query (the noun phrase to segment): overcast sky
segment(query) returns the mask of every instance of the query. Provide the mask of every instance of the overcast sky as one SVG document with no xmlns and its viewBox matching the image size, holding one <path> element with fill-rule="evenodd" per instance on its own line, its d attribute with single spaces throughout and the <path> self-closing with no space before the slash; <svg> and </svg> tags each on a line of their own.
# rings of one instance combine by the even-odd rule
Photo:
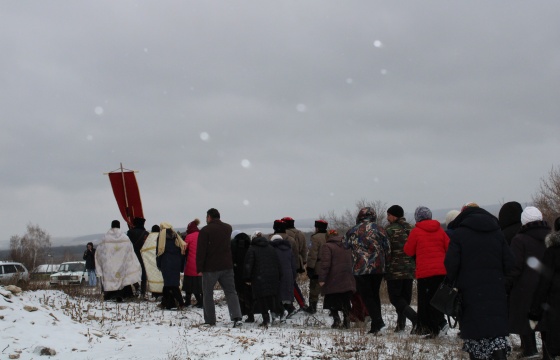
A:
<svg viewBox="0 0 560 360">
<path fill-rule="evenodd" d="M 0 124 L 1 128 L 0 247 L 6 246 L 11 235 L 24 234 L 28 223 L 38 224 L 54 237 L 106 232 L 112 219 L 121 219 L 107 176 L 102 174 L 120 166 L 136 171 L 148 226 L 165 220 L 180 228 L 196 217 L 204 219 L 207 208 L 218 207 L 224 221 L 236 224 L 272 221 L 279 217 L 312 218 L 332 210 L 340 213 L 362 198 L 402 205 L 408 213 L 421 204 L 433 208 L 458 208 L 468 200 L 488 205 L 513 200 L 528 202 L 551 167 L 560 165 L 560 26 L 558 20 L 560 2 L 502 2 L 250 1 L 17 1 L 0 3 Z"/>
</svg>

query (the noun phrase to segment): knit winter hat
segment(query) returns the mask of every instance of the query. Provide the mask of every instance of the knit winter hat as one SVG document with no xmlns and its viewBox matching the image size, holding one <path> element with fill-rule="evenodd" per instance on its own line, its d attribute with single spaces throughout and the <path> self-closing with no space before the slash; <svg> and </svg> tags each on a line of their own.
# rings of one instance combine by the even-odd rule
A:
<svg viewBox="0 0 560 360">
<path fill-rule="evenodd" d="M 531 206 L 527 206 L 523 211 L 521 215 L 521 225 L 525 225 L 530 222 L 538 221 L 542 221 L 543 217 L 541 211 L 537 209 L 538 208 Z"/>
<path fill-rule="evenodd" d="M 151 232 L 158 232 L 158 233 L 160 232 L 160 228 L 159 225 L 153 225 L 151 229 Z"/>
<path fill-rule="evenodd" d="M 120 228 L 120 222 L 117 220 L 113 220 L 111 224 L 111 228 Z"/>
<path fill-rule="evenodd" d="M 365 207 L 361 209 L 360 210 L 356 219 L 356 224 L 358 224 L 363 221 L 368 219 L 372 222 L 375 222 L 377 219 L 377 215 L 375 211 L 372 207 Z"/>
<path fill-rule="evenodd" d="M 270 240 L 273 241 L 277 240 L 281 240 L 283 239 L 282 236 L 278 235 L 273 235 Z"/>
<path fill-rule="evenodd" d="M 236 235 L 240 234 L 242 232 L 239 230 L 235 230 L 231 233 L 231 237 L 232 241 L 234 239 Z"/>
<path fill-rule="evenodd" d="M 456 210 L 450 210 L 446 215 L 445 220 L 445 224 L 448 225 L 452 221 L 459 215 L 460 211 Z"/>
<path fill-rule="evenodd" d="M 251 240 L 255 239 L 256 238 L 263 237 L 262 232 L 261 232 L 257 230 L 256 232 L 255 230 L 251 236 Z"/>
<path fill-rule="evenodd" d="M 197 218 L 190 222 L 187 227 L 186 234 L 194 233 L 195 232 L 199 232 L 198 225 L 200 224 L 200 220 Z"/>
<path fill-rule="evenodd" d="M 316 220 L 314 224 L 315 228 L 319 229 L 320 230 L 326 230 L 328 226 L 328 222 L 324 220 Z"/>
<path fill-rule="evenodd" d="M 392 205 L 392 206 L 388 208 L 387 213 L 394 216 L 398 218 L 402 218 L 404 215 L 404 211 L 402 207 L 398 205 Z"/>
<path fill-rule="evenodd" d="M 424 220 L 431 220 L 432 218 L 432 213 L 430 209 L 424 206 L 421 206 L 417 207 L 414 214 L 415 219 L 416 223 Z"/>
</svg>

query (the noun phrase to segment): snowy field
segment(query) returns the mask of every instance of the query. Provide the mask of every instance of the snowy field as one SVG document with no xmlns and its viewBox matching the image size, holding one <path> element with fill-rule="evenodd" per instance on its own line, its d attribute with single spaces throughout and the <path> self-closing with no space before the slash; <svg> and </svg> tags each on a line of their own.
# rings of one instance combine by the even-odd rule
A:
<svg viewBox="0 0 560 360">
<path fill-rule="evenodd" d="M 395 318 L 393 309 L 389 304 L 383 307 L 384 319 L 387 325 L 380 337 L 367 334 L 367 324 L 354 322 L 349 330 L 335 330 L 330 328 L 331 320 L 326 311 L 319 311 L 315 316 L 300 312 L 285 323 L 264 328 L 257 326 L 261 319 L 260 315 L 256 316 L 257 321 L 252 324 L 245 324 L 240 328 L 232 328 L 222 291 L 215 292 L 218 325 L 208 328 L 203 327 L 202 309 L 189 307 L 184 311 L 165 311 L 158 309 L 154 301 L 102 302 L 96 289 L 75 288 L 66 293 L 60 290 L 28 290 L 16 295 L 0 286 L 0 359 L 225 359 L 467 359 L 466 354 L 460 351 L 461 343 L 454 328 L 446 335 L 434 340 L 427 340 L 408 334 L 410 323 L 404 335 L 393 334 Z"/>
</svg>

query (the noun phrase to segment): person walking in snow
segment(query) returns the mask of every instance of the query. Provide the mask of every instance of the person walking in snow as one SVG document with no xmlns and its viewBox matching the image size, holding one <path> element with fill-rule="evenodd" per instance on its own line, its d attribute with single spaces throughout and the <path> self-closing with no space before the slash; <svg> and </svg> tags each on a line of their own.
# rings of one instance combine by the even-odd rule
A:
<svg viewBox="0 0 560 360">
<path fill-rule="evenodd" d="M 427 335 L 427 338 L 434 338 L 441 334 L 446 334 L 449 328 L 447 321 L 442 313 L 430 305 L 430 301 L 438 288 L 445 278 L 446 272 L 444 261 L 449 243 L 449 238 L 442 228 L 440 223 L 436 220 L 432 220 L 432 213 L 430 209 L 424 206 L 420 206 L 416 208 L 414 215 L 416 222 L 415 226 L 411 231 L 405 244 L 403 249 L 406 255 L 416 257 L 417 301 L 417 310 L 418 320 L 416 333 L 420 335 Z"/>
<path fill-rule="evenodd" d="M 296 309 L 293 304 L 294 298 L 293 284 L 294 284 L 296 273 L 296 263 L 292 251 L 290 241 L 283 239 L 280 234 L 274 234 L 271 239 L 271 244 L 276 252 L 280 266 L 281 271 L 281 275 L 278 292 L 278 298 L 283 307 L 282 311 L 280 311 L 275 315 L 281 319 L 282 321 L 284 309 L 287 311 L 287 317 L 293 315 Z"/>
<path fill-rule="evenodd" d="M 339 235 L 337 230 L 330 230 L 326 237 L 327 241 L 321 248 L 320 256 L 321 260 L 319 267 L 317 269 L 318 279 L 324 299 L 323 309 L 330 309 L 330 314 L 333 318 L 332 328 L 350 328 L 350 320 L 349 316 L 351 304 L 350 302 L 352 295 L 356 290 L 356 285 L 352 270 L 352 253 L 350 249 L 344 247 L 342 242 L 343 236 Z M 343 313 L 343 321 L 341 322 L 339 311 Z"/>
<path fill-rule="evenodd" d="M 317 310 L 319 296 L 321 292 L 321 286 L 319 285 L 318 272 L 317 272 L 321 265 L 321 257 L 320 259 L 321 248 L 326 242 L 326 234 L 328 226 L 328 222 L 321 220 L 315 220 L 315 232 L 311 237 L 311 247 L 309 251 L 307 266 L 306 271 L 309 278 L 309 300 L 308 313 L 314 314 Z"/>
<path fill-rule="evenodd" d="M 267 239 L 261 235 L 253 239 L 244 259 L 243 270 L 243 275 L 246 282 L 250 285 L 255 305 L 255 309 L 251 309 L 251 315 L 253 311 L 262 313 L 262 322 L 259 326 L 267 327 L 271 321 L 271 317 L 269 311 L 272 315 L 283 311 L 278 299 L 278 292 L 282 273 L 278 257 L 275 250 Z"/>
<path fill-rule="evenodd" d="M 511 201 L 506 203 L 500 208 L 498 217 L 501 228 L 505 236 L 508 245 L 511 245 L 511 242 L 514 236 L 518 233 L 522 226 L 521 221 L 521 215 L 523 211 L 521 204 L 515 201 Z"/>
<path fill-rule="evenodd" d="M 538 325 L 541 331 L 542 339 L 542 343 L 543 359 L 547 360 L 560 358 L 560 217 L 555 220 L 554 232 L 548 235 L 545 241 L 547 248 L 545 251 L 542 263 L 542 271 L 540 275 L 538 284 L 533 297 L 529 316 L 531 328 L 534 329 Z"/>
<path fill-rule="evenodd" d="M 499 225 L 498 219 L 485 210 L 478 207 L 467 207 L 447 226 L 453 230 L 444 262 L 448 280 L 458 288 L 461 298 L 460 335 L 464 341 L 463 350 L 469 353 L 470 359 L 506 359 L 506 355 L 510 347 L 507 340 L 508 332 L 508 318 L 507 299 L 505 285 L 505 274 L 509 272 L 513 265 L 513 256 Z"/>
<path fill-rule="evenodd" d="M 519 335 L 521 339 L 522 355 L 526 357 L 538 355 L 535 331 L 530 328 L 527 318 L 531 306 L 531 302 L 539 281 L 539 273 L 535 267 L 529 266 L 528 260 L 542 262 L 546 248 L 545 237 L 549 234 L 551 229 L 543 219 L 542 213 L 536 207 L 528 206 L 523 211 L 521 215 L 521 227 L 518 233 L 512 238 L 511 247 L 514 257 L 514 265 L 512 270 L 507 276 L 507 288 L 509 292 L 509 329 L 510 333 Z M 538 326 L 536 330 L 541 331 Z"/>
<path fill-rule="evenodd" d="M 141 250 L 144 243 L 146 239 L 149 234 L 146 230 L 144 226 L 146 220 L 144 218 L 136 217 L 133 220 L 133 228 L 127 231 L 127 235 L 132 243 L 134 248 L 135 253 L 140 263 L 142 270 L 142 276 L 140 284 L 135 284 L 137 295 L 140 295 L 143 299 L 145 297 L 147 276 L 146 275 L 146 271 L 141 254 Z"/>
<path fill-rule="evenodd" d="M 391 252 L 388 240 L 384 229 L 376 224 L 377 216 L 375 210 L 371 207 L 365 207 L 359 210 L 356 220 L 356 225 L 348 230 L 344 238 L 344 243 L 347 248 L 351 249 L 353 261 L 353 273 L 355 277 L 357 292 L 361 295 L 371 319 L 371 327 L 369 333 L 376 335 L 385 327 L 381 311 L 381 302 L 379 292 L 381 283 L 388 264 L 390 260 Z"/>
<path fill-rule="evenodd" d="M 160 228 L 158 225 L 153 225 L 150 233 L 146 239 L 142 247 L 141 252 L 142 259 L 145 267 L 147 279 L 147 291 L 151 292 L 151 296 L 156 299 L 162 295 L 163 291 L 163 276 L 157 265 L 156 255 L 157 249 L 157 241 L 159 236 Z"/>
<path fill-rule="evenodd" d="M 158 267 L 161 271 L 164 281 L 162 301 L 160 307 L 168 310 L 175 308 L 181 310 L 186 307 L 180 290 L 180 273 L 184 270 L 185 254 L 186 245 L 177 232 L 173 229 L 172 225 L 164 221 L 160 225 L 160 230 L 157 242 L 157 260 Z"/>
<path fill-rule="evenodd" d="M 233 266 L 235 286 L 238 296 L 242 314 L 247 316 L 245 322 L 250 323 L 254 322 L 253 300 L 254 296 L 251 286 L 246 283 L 244 268 L 246 255 L 251 245 L 251 238 L 246 233 L 239 231 L 234 231 L 232 234 L 233 238 L 231 242 L 231 247 L 233 262 Z"/>
<path fill-rule="evenodd" d="M 133 297 L 132 285 L 141 281 L 142 268 L 134 251 L 133 245 L 127 235 L 123 233 L 118 220 L 113 220 L 111 224 L 111 228 L 105 235 L 96 249 L 95 256 L 96 272 L 101 281 L 104 294 L 104 300 L 109 300 L 114 299 L 119 302 L 126 298 Z"/>
<path fill-rule="evenodd" d="M 231 251 L 231 240 L 232 226 L 221 221 L 219 211 L 213 207 L 207 211 L 206 221 L 207 225 L 202 228 L 199 233 L 196 261 L 197 263 L 197 271 L 202 273 L 203 288 L 204 324 L 210 326 L 214 326 L 216 322 L 215 307 L 213 294 L 215 284 L 218 282 L 224 292 L 231 320 L 234 322 L 234 328 L 242 325 L 242 315 L 234 282 L 233 263 Z"/>
<path fill-rule="evenodd" d="M 404 211 L 402 207 L 398 205 L 393 205 L 387 209 L 387 219 L 389 223 L 385 228 L 390 245 L 391 251 L 391 259 L 388 265 L 385 276 L 390 302 L 395 307 L 397 314 L 397 323 L 394 331 L 399 332 L 404 331 L 407 317 L 411 321 L 413 330 L 416 326 L 417 322 L 417 313 L 410 307 L 412 296 L 412 291 L 415 268 L 415 262 L 413 258 L 406 255 L 403 250 L 405 244 L 412 227 L 404 217 Z"/>
<path fill-rule="evenodd" d="M 187 258 L 184 271 L 183 284 L 183 291 L 185 291 L 185 300 L 186 306 L 190 306 L 192 294 L 198 302 L 194 305 L 198 308 L 203 308 L 202 281 L 202 275 L 197 272 L 196 263 L 196 257 L 199 231 L 198 226 L 200 223 L 200 219 L 195 219 L 188 224 L 184 241 L 186 245 Z"/>
<path fill-rule="evenodd" d="M 269 240 L 272 240 L 273 235 L 278 235 L 289 242 L 292 253 L 294 260 L 295 267 L 297 272 L 300 256 L 299 257 L 298 245 L 297 241 L 291 236 L 287 234 L 286 228 L 286 224 L 282 219 L 274 221 L 273 226 L 274 233 L 269 235 Z M 299 306 L 303 310 L 307 309 L 304 299 L 298 284 L 297 283 L 297 273 L 294 277 L 293 288 L 293 295 Z M 292 305 L 289 312 L 288 317 L 294 314 L 296 310 Z"/>
</svg>

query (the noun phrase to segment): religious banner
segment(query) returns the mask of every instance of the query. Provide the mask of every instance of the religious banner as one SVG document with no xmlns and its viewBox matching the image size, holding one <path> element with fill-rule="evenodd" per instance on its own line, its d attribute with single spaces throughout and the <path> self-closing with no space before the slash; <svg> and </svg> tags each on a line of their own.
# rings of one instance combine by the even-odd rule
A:
<svg viewBox="0 0 560 360">
<path fill-rule="evenodd" d="M 144 217 L 143 214 L 141 199 L 139 190 L 135 175 L 135 171 L 122 168 L 122 163 L 120 169 L 107 173 L 111 184 L 116 201 L 122 216 L 129 225 L 129 227 L 133 227 L 133 219 L 136 217 Z"/>
</svg>

